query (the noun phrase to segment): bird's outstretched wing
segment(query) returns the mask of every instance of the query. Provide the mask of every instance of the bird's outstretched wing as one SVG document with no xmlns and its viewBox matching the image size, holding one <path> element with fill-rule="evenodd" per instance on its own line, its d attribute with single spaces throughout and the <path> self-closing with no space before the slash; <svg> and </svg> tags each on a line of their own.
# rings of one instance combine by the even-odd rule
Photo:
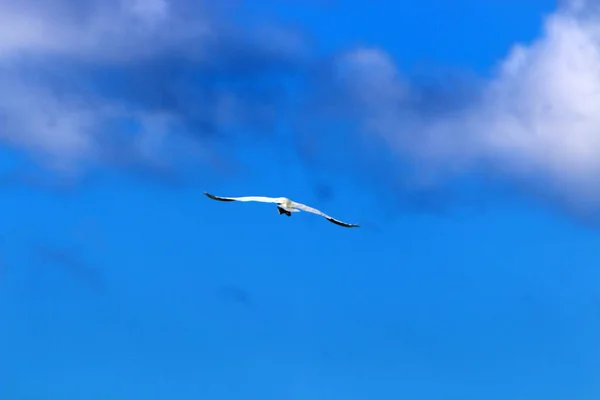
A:
<svg viewBox="0 0 600 400">
<path fill-rule="evenodd" d="M 325 218 L 331 222 L 341 226 L 351 228 L 355 227 L 359 227 L 359 225 L 357 224 L 352 224 L 341 221 L 334 218 L 322 212 L 321 211 L 311 207 L 303 204 L 294 202 L 294 206 L 299 209 L 303 211 L 309 212 L 314 214 L 319 215 Z"/>
<path fill-rule="evenodd" d="M 203 192 L 206 196 L 214 200 L 225 201 L 237 201 L 248 202 L 252 201 L 270 203 L 277 203 L 281 202 L 281 198 L 276 198 L 257 196 L 233 197 L 224 197 L 216 196 L 206 192 Z"/>
</svg>

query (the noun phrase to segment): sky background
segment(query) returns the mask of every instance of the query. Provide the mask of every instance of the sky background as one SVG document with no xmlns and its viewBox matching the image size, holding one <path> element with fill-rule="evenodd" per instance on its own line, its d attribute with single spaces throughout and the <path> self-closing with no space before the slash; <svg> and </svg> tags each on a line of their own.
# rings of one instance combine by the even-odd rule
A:
<svg viewBox="0 0 600 400">
<path fill-rule="evenodd" d="M 0 0 L 0 398 L 4 400 L 134 399 L 361 400 L 379 399 L 594 400 L 600 397 L 600 189 L 600 11 L 592 1 L 443 0 L 399 1 L 274 0 L 209 2 L 185 0 Z M 260 195 L 289 197 L 361 226 L 346 230 L 312 214 L 278 215 L 275 206 L 255 203 L 218 203 L 203 196 L 203 191 L 225 196 Z"/>
</svg>

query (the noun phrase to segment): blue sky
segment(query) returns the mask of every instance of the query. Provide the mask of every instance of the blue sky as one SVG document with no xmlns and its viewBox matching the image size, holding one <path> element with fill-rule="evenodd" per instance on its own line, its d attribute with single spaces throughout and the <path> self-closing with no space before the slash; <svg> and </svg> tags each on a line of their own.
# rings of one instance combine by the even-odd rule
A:
<svg viewBox="0 0 600 400">
<path fill-rule="evenodd" d="M 385 1 L 280 1 L 204 3 L 185 0 L 80 1 L 52 0 L 43 3 L 10 0 L 0 2 L 0 175 L 3 186 L 0 259 L 0 398 L 5 399 L 317 399 L 525 399 L 588 400 L 600 396 L 600 323 L 598 215 L 600 196 L 594 185 L 599 172 L 600 39 L 596 31 L 600 17 L 592 2 L 535 0 Z M 203 190 L 226 196 L 249 195 L 285 196 L 315 206 L 340 219 L 361 224 L 361 229 L 344 229 L 312 214 L 279 215 L 273 205 L 221 203 L 204 198 Z"/>
</svg>

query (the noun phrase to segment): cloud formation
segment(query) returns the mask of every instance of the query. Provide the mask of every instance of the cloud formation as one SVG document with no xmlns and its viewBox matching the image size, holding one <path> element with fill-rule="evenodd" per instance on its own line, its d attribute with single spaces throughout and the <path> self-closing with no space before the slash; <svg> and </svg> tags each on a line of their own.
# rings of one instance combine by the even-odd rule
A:
<svg viewBox="0 0 600 400">
<path fill-rule="evenodd" d="M 237 14 L 236 2 L 200 2 L 188 0 L 85 0 L 75 3 L 65 0 L 0 0 L 0 143 L 25 151 L 45 166 L 68 173 L 93 165 L 107 165 L 154 172 L 198 162 L 215 165 L 224 161 L 230 137 L 270 136 L 295 102 L 290 102 L 287 86 L 302 81 L 303 108 L 293 110 L 298 118 L 285 120 L 295 131 L 297 148 L 307 161 L 319 156 L 330 165 L 344 164 L 354 174 L 368 173 L 388 182 L 400 182 L 416 193 L 443 187 L 456 177 L 473 174 L 504 180 L 562 202 L 578 212 L 588 213 L 600 209 L 600 47 L 600 10 L 589 0 L 568 0 L 546 18 L 542 35 L 531 43 L 514 45 L 489 79 L 437 82 L 429 86 L 412 81 L 400 71 L 390 54 L 379 48 L 358 48 L 318 59 L 305 34 L 291 28 L 266 24 L 254 25 Z M 345 151 L 329 151 L 342 141 Z"/>
<path fill-rule="evenodd" d="M 492 78 L 474 85 L 440 87 L 430 93 L 406 78 L 383 49 L 373 48 L 354 49 L 336 57 L 322 81 L 329 83 L 328 113 L 351 126 L 364 142 L 377 142 L 401 160 L 411 165 L 413 184 L 424 187 L 435 186 L 457 175 L 475 173 L 507 180 L 564 203 L 577 212 L 590 213 L 600 208 L 600 10 L 589 1 L 568 1 L 545 19 L 543 34 L 531 43 L 514 45 L 505 59 L 499 63 Z"/>
<path fill-rule="evenodd" d="M 279 74 L 301 67 L 305 51 L 301 36 L 291 29 L 265 25 L 250 27 L 240 23 L 232 24 L 236 11 L 229 2 L 202 2 L 186 0 L 85 0 L 75 3 L 65 0 L 50 0 L 41 3 L 33 0 L 1 0 L 0 15 L 0 125 L 0 141 L 17 149 L 25 149 L 45 166 L 64 172 L 72 172 L 94 164 L 165 166 L 188 157 L 214 163 L 220 141 L 237 130 L 252 133 L 272 130 L 284 93 Z"/>
</svg>

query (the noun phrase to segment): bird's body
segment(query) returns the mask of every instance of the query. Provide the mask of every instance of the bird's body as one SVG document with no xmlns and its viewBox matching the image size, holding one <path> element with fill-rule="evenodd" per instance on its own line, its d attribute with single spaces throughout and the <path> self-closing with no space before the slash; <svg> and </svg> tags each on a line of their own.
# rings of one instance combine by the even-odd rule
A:
<svg viewBox="0 0 600 400">
<path fill-rule="evenodd" d="M 271 197 L 254 196 L 236 197 L 224 197 L 216 196 L 206 192 L 203 192 L 206 196 L 214 200 L 225 201 L 238 201 L 247 202 L 252 201 L 270 203 L 276 203 L 280 215 L 284 214 L 290 217 L 292 213 L 301 211 L 310 212 L 314 214 L 322 216 L 331 222 L 344 227 L 359 227 L 359 225 L 346 223 L 336 219 L 318 210 L 300 203 L 295 202 L 285 197 L 279 197 L 275 198 Z"/>
</svg>

